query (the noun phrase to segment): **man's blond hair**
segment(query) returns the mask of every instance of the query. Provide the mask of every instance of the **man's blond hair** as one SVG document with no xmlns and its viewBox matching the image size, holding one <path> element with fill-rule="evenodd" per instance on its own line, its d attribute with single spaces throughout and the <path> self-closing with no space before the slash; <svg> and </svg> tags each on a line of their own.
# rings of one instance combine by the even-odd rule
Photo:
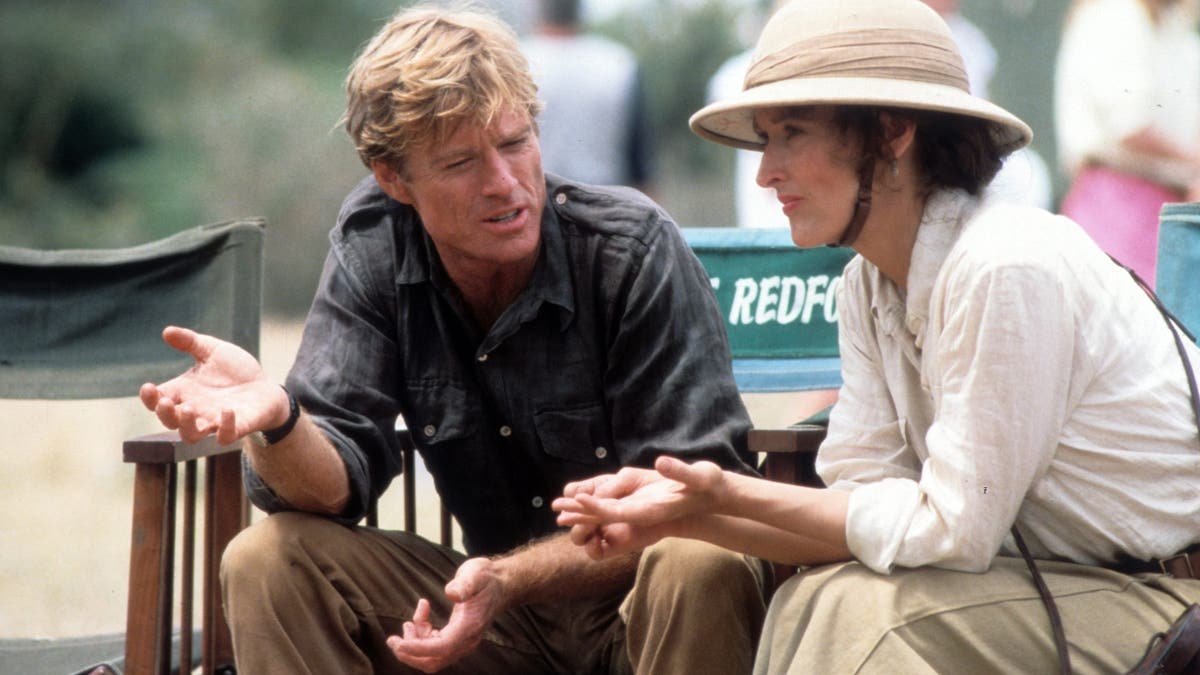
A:
<svg viewBox="0 0 1200 675">
<path fill-rule="evenodd" d="M 541 111 L 537 90 L 515 33 L 500 19 L 481 10 L 469 8 L 445 9 L 427 5 L 399 11 L 364 47 L 352 65 L 346 81 L 348 100 L 343 122 L 365 166 L 379 159 L 402 171 L 407 150 L 426 141 L 438 142 L 447 139 L 464 121 L 486 126 L 500 113 L 511 110 L 528 113 L 531 123 Z"/>
</svg>

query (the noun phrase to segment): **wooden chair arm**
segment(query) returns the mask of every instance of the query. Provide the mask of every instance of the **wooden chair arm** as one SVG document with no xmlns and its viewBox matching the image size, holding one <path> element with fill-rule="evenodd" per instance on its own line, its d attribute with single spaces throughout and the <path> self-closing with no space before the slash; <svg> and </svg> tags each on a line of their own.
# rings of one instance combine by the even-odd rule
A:
<svg viewBox="0 0 1200 675">
<path fill-rule="evenodd" d="M 209 436 L 195 443 L 184 442 L 175 431 L 167 431 L 134 437 L 123 441 L 123 461 L 129 463 L 170 464 L 202 458 L 211 457 L 241 450 L 241 443 L 236 443 L 223 446 L 217 443 L 214 437 Z"/>
<path fill-rule="evenodd" d="M 816 453 L 826 434 L 826 426 L 819 424 L 801 423 L 787 427 L 751 429 L 748 436 L 748 449 L 755 453 L 763 453 L 765 457 L 760 469 L 766 478 L 782 482 L 817 487 L 823 486 L 815 471 L 814 462 Z"/>
</svg>

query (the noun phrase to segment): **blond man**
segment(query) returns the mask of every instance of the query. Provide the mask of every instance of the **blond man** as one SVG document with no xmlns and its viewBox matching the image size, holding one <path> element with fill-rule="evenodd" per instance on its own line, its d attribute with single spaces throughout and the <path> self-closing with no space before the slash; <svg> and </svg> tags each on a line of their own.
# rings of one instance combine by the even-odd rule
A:
<svg viewBox="0 0 1200 675">
<path fill-rule="evenodd" d="M 271 515 L 238 535 L 222 560 L 222 585 L 239 672 L 255 673 L 722 673 L 748 672 L 764 608 L 760 562 L 705 544 L 675 540 L 604 562 L 590 561 L 558 528 L 548 504 L 568 482 L 628 465 L 648 465 L 662 452 L 750 473 L 744 440 L 749 423 L 730 372 L 728 345 L 706 275 L 663 210 L 633 190 L 591 188 L 543 174 L 535 122 L 540 103 L 512 31 L 488 15 L 421 8 L 401 11 L 364 49 L 349 73 L 346 127 L 370 173 L 347 197 L 330 238 L 331 248 L 286 390 L 268 380 L 256 360 L 227 343 L 174 326 L 163 333 L 170 345 L 194 355 L 197 367 L 165 384 L 143 386 L 142 399 L 164 424 L 191 439 L 214 433 L 222 443 L 246 436 L 246 481 L 253 502 Z M 356 525 L 402 467 L 393 425 L 402 415 L 444 501 L 460 522 L 468 556 L 412 535 Z"/>
</svg>

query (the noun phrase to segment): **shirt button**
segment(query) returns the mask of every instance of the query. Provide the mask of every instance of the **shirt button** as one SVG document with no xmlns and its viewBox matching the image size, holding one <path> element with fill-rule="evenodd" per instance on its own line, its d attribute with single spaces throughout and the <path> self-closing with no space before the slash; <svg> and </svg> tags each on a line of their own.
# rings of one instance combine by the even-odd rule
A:
<svg viewBox="0 0 1200 675">
<path fill-rule="evenodd" d="M 425 436 L 430 437 L 434 436 L 436 433 L 436 427 L 433 425 L 427 425 L 423 427 L 423 432 Z"/>
<path fill-rule="evenodd" d="M 558 205 L 562 205 L 566 203 L 568 199 L 566 193 L 558 193 L 555 197 L 555 201 Z"/>
<path fill-rule="evenodd" d="M 531 501 L 531 503 L 534 508 L 538 508 L 542 507 L 543 503 L 544 503 L 543 498 L 539 496 L 535 496 Z"/>
<path fill-rule="evenodd" d="M 488 359 L 488 354 L 484 353 L 485 354 L 480 354 L 476 359 L 480 362 L 486 362 Z"/>
<path fill-rule="evenodd" d="M 509 425 L 504 425 L 499 428 L 499 432 L 502 437 L 510 437 L 512 434 L 512 429 Z"/>
<path fill-rule="evenodd" d="M 602 446 L 598 446 L 595 450 L 595 456 L 600 459 L 603 459 L 607 457 L 608 452 L 606 448 Z"/>
</svg>

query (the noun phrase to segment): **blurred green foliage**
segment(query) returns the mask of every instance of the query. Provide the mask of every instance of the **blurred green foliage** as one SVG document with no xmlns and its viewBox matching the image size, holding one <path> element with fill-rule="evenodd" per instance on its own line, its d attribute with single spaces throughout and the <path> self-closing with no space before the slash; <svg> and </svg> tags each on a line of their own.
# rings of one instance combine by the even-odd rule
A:
<svg viewBox="0 0 1200 675">
<path fill-rule="evenodd" d="M 0 5 L 0 244 L 44 248 L 125 246 L 144 242 L 202 223 L 246 216 L 266 216 L 268 224 L 265 300 L 268 313 L 300 314 L 307 310 L 326 249 L 326 235 L 344 195 L 365 171 L 337 123 L 343 104 L 342 78 L 359 47 L 403 2 L 379 0 L 108 0 L 7 0 Z M 736 1 L 645 0 L 640 7 L 611 17 L 598 29 L 631 46 L 645 63 L 660 168 L 673 176 L 659 182 L 667 187 L 656 195 L 682 223 L 728 224 L 728 216 L 717 215 L 712 223 L 691 220 L 733 211 L 728 196 L 710 184 L 728 185 L 727 151 L 694 138 L 687 129 L 687 117 L 702 105 L 706 81 L 722 60 L 740 48 L 730 32 Z"/>
<path fill-rule="evenodd" d="M 297 3 L 278 0 L 245 0 L 238 2 L 64 1 L 10 2 L 0 6 L 0 243 L 47 248 L 125 246 L 147 241 L 202 223 L 258 214 L 269 220 L 266 296 L 269 311 L 303 312 L 307 307 L 325 249 L 325 236 L 342 196 L 363 171 L 349 144 L 334 127 L 342 108 L 342 75 L 357 47 L 395 9 L 392 2 Z"/>
</svg>

